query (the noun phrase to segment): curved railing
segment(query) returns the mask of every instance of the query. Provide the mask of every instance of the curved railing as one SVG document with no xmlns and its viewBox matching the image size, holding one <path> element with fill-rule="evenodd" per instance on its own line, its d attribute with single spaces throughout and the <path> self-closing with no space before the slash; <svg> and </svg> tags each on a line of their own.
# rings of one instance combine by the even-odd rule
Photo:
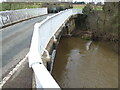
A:
<svg viewBox="0 0 120 90">
<path fill-rule="evenodd" d="M 36 23 L 34 27 L 34 29 L 31 45 L 29 55 L 29 66 L 33 68 L 35 75 L 36 83 L 36 87 L 39 88 L 60 88 L 59 86 L 48 71 L 47 70 L 46 68 L 43 64 L 41 57 L 43 55 L 44 51 L 48 53 L 47 58 L 49 58 L 49 54 L 46 49 L 47 46 L 51 38 L 55 36 L 54 35 L 60 27 L 67 19 L 70 16 L 74 14 L 75 14 L 75 12 L 73 13 L 72 9 L 67 9 L 69 10 L 62 11 L 49 17 L 40 23 Z"/>
</svg>

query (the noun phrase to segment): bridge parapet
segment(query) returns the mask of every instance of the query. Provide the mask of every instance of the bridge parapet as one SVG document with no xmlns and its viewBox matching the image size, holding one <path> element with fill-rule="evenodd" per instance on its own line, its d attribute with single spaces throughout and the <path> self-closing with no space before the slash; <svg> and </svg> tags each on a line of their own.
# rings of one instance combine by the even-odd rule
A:
<svg viewBox="0 0 120 90">
<path fill-rule="evenodd" d="M 31 9 L 24 9 L 16 10 L 4 11 L 0 11 L 0 28 L 4 26 L 12 24 L 23 20 L 38 16 L 46 14 L 48 14 L 47 9 L 48 8 L 35 8 Z"/>
<path fill-rule="evenodd" d="M 48 50 L 47 52 L 46 48 L 51 38 L 54 37 L 55 40 L 55 35 L 54 35 L 64 23 L 68 18 L 69 17 L 74 14 L 75 14 L 79 13 L 76 11 L 76 12 L 71 9 L 67 9 L 69 10 L 62 11 L 58 13 L 51 16 L 50 16 L 40 23 L 36 23 L 34 27 L 34 29 L 31 45 L 29 55 L 29 66 L 33 68 L 35 75 L 36 83 L 36 87 L 39 88 L 60 88 L 59 86 L 50 74 L 51 73 L 46 73 L 48 72 L 45 66 L 43 65 L 42 56 L 44 52 L 44 50 L 47 54 L 47 58 L 51 58 L 49 56 Z M 45 83 L 46 82 L 48 83 Z"/>
<path fill-rule="evenodd" d="M 78 14 L 83 14 L 82 11 L 82 9 L 73 9 L 72 11 L 73 15 Z"/>
</svg>

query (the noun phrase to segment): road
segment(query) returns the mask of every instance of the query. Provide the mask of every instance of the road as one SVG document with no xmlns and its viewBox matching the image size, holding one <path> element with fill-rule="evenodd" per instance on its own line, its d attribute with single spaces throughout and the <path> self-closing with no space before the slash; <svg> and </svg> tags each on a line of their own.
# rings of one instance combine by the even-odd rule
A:
<svg viewBox="0 0 120 90">
<path fill-rule="evenodd" d="M 34 28 L 34 24 L 37 22 L 41 22 L 43 20 L 48 16 L 53 15 L 51 14 L 43 16 L 42 16 L 35 18 L 25 21 L 24 21 L 20 23 L 15 24 L 11 26 L 5 27 L 7 28 L 2 28 L 0 31 L 0 37 L 3 39 L 0 39 L 1 46 L 0 47 L 2 48 L 0 48 L 2 52 L 0 55 L 1 55 L 0 57 L 2 57 L 0 61 L 2 61 L 2 69 L 0 68 L 2 71 L 2 76 L 4 77 L 8 71 L 10 71 L 12 67 L 13 67 L 21 60 L 22 60 L 29 51 L 30 46 L 33 32 Z"/>
</svg>

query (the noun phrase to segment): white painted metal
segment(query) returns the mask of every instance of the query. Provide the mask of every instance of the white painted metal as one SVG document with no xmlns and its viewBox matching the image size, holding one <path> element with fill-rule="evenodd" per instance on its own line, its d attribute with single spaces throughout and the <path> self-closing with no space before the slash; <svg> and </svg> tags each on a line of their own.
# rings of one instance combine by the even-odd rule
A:
<svg viewBox="0 0 120 90">
<path fill-rule="evenodd" d="M 57 40 L 54 34 L 53 36 L 54 42 L 58 41 Z"/>
<path fill-rule="evenodd" d="M 63 23 L 64 26 L 64 23 L 69 16 L 74 15 L 72 14 L 77 14 L 78 12 L 77 13 L 74 11 L 73 13 L 72 9 L 67 9 L 69 10 L 62 11 L 58 13 L 51 16 L 50 16 L 40 23 L 36 23 L 34 27 L 34 29 L 31 45 L 29 55 L 29 67 L 32 67 L 34 71 L 36 80 L 36 87 L 39 88 L 60 88 L 59 86 L 47 70 L 43 64 L 42 60 L 41 58 L 50 40 L 54 35 Z M 47 54 L 49 54 L 48 52 Z"/>
<path fill-rule="evenodd" d="M 46 50 L 48 49 L 43 50 L 46 52 L 47 56 L 47 57 L 45 58 L 50 59 L 50 56 L 48 51 Z"/>
<path fill-rule="evenodd" d="M 73 15 L 78 14 L 82 14 L 82 9 L 74 9 L 72 10 L 73 14 Z"/>
<path fill-rule="evenodd" d="M 36 83 L 37 86 L 35 87 L 40 88 L 60 88 L 56 81 L 54 79 L 51 75 L 47 70 L 45 66 L 42 64 L 38 64 L 40 63 L 32 65 L 32 67 L 35 73 Z"/>
<path fill-rule="evenodd" d="M 68 17 L 72 15 L 72 10 L 70 9 L 68 10 L 62 11 L 54 15 L 50 16 L 40 23 L 36 23 L 34 27 L 34 30 L 31 44 L 29 56 L 29 66 L 31 67 L 34 62 L 42 62 L 40 59 L 42 54 L 44 53 L 45 49 L 47 46 L 47 45 L 52 37 L 52 35 L 53 37 L 55 33 L 65 21 Z"/>
</svg>

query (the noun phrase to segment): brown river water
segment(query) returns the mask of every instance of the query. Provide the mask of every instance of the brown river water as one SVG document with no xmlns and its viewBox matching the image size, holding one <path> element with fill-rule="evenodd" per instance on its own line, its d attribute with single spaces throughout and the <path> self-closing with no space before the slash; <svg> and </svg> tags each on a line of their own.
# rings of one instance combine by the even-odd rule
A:
<svg viewBox="0 0 120 90">
<path fill-rule="evenodd" d="M 118 88 L 118 55 L 117 53 L 113 51 L 112 47 L 113 47 L 112 43 L 103 41 L 91 41 L 83 40 L 78 37 L 62 37 L 58 46 L 55 58 L 53 67 L 52 74 L 55 79 L 62 89 L 63 88 Z"/>
</svg>

